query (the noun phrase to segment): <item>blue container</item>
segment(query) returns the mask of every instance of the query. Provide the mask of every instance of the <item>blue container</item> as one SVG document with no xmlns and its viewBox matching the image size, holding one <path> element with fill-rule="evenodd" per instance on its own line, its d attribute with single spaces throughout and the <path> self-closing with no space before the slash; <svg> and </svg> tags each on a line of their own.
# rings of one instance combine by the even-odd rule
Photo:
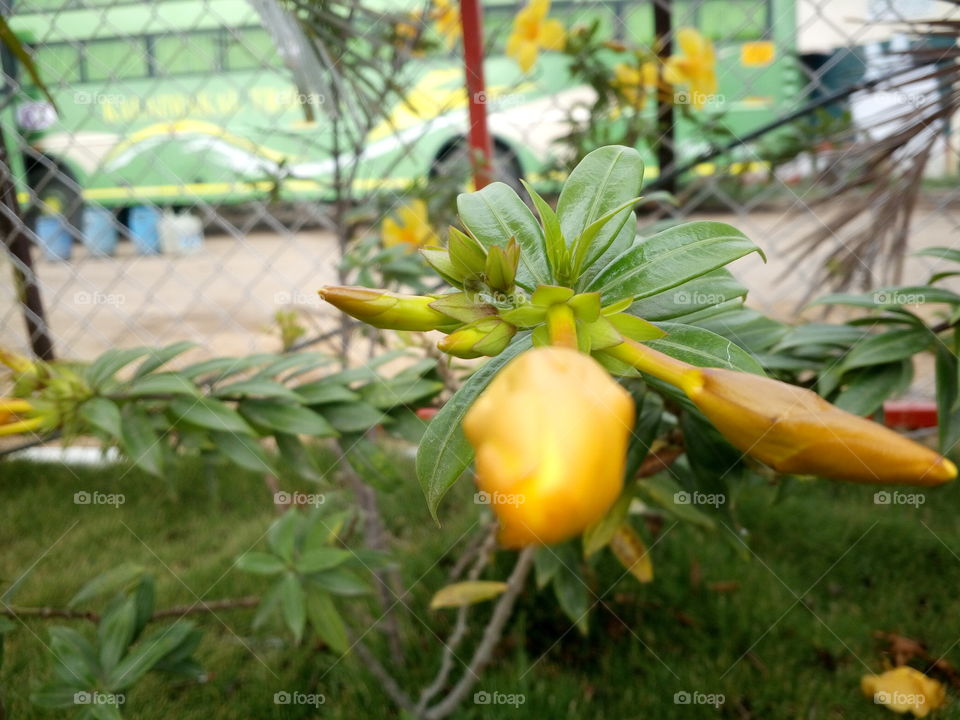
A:
<svg viewBox="0 0 960 720">
<path fill-rule="evenodd" d="M 57 215 L 37 217 L 35 231 L 38 239 L 38 243 L 47 259 L 55 261 L 60 260 L 70 260 L 72 248 L 72 238 L 65 220 L 62 216 Z"/>
<path fill-rule="evenodd" d="M 106 209 L 98 206 L 86 206 L 83 213 L 83 243 L 92 255 L 104 257 L 114 255 L 117 246 L 118 238 L 116 225 L 113 213 Z"/>
<path fill-rule="evenodd" d="M 157 208 L 150 206 L 138 205 L 130 208 L 128 216 L 128 226 L 131 239 L 138 253 L 142 255 L 152 255 L 161 253 L 159 233 L 159 222 L 161 214 Z"/>
</svg>

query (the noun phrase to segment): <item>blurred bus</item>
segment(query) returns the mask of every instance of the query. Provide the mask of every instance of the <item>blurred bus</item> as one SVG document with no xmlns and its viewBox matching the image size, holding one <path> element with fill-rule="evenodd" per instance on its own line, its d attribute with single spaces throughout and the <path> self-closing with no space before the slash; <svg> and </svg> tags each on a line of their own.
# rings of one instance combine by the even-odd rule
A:
<svg viewBox="0 0 960 720">
<path fill-rule="evenodd" d="M 155 0 L 146 3 L 123 0 L 23 0 L 15 5 L 10 26 L 31 48 L 37 65 L 57 104 L 57 113 L 35 91 L 17 105 L 16 118 L 27 143 L 27 186 L 21 195 L 34 205 L 60 210 L 91 202 L 112 208 L 136 204 L 189 205 L 199 202 L 229 204 L 269 197 L 292 201 L 328 198 L 334 163 L 330 153 L 332 128 L 322 98 L 299 89 L 253 3 L 264 0 Z M 716 43 L 721 96 L 727 125 L 738 134 L 772 119 L 794 100 L 799 87 L 794 77 L 795 0 L 674 0 L 674 26 L 697 26 Z M 462 60 L 455 51 L 408 61 L 403 68 L 406 96 L 391 100 L 387 118 L 370 131 L 356 182 L 362 188 L 398 189 L 429 175 L 463 150 L 467 125 Z M 500 172 L 541 179 L 550 162 L 554 140 L 565 132 L 566 108 L 586 91 L 572 85 L 563 53 L 546 52 L 528 77 L 503 52 L 510 25 L 521 3 L 487 0 L 484 4 L 489 51 L 485 66 L 491 127 Z M 654 40 L 651 0 L 555 0 L 550 14 L 568 26 L 596 21 L 613 37 L 647 45 Z M 408 0 L 378 1 L 384 8 L 416 7 Z M 758 64 L 745 49 L 763 46 Z M 681 156 L 701 148 L 684 141 Z"/>
</svg>

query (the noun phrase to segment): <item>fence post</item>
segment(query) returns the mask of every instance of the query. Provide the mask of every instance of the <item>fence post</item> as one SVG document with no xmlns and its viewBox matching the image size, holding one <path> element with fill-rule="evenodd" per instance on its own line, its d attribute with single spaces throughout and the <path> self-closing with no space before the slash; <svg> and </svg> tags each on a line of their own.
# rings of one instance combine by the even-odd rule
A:
<svg viewBox="0 0 960 720">
<path fill-rule="evenodd" d="M 483 48 L 482 9 L 478 0 L 461 0 L 460 7 L 461 22 L 463 34 L 464 58 L 470 123 L 468 137 L 474 171 L 475 187 L 478 191 L 492 181 L 492 145 L 487 122 L 485 86 L 483 64 Z"/>
<path fill-rule="evenodd" d="M 675 161 L 675 131 L 673 99 L 665 96 L 662 87 L 657 94 L 657 156 L 659 177 L 666 177 L 671 171 Z M 672 0 L 654 0 L 653 5 L 655 45 L 661 74 L 667 58 L 673 53 L 672 26 Z M 663 189 L 671 193 L 676 193 L 676 178 L 670 178 L 663 183 Z"/>
</svg>

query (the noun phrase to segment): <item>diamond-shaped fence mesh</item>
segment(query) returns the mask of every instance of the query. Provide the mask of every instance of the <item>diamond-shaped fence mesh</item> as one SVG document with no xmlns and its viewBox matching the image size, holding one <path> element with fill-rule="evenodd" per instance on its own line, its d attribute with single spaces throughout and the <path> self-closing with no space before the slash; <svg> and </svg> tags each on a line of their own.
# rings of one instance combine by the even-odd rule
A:
<svg viewBox="0 0 960 720">
<path fill-rule="evenodd" d="M 319 285 L 352 277 L 342 264 L 343 245 L 377 238 L 384 221 L 417 195 L 435 209 L 443 182 L 458 182 L 468 174 L 466 93 L 459 44 L 449 26 L 449 4 L 249 0 L 24 0 L 6 12 L 11 29 L 26 45 L 56 107 L 33 83 L 23 64 L 7 51 L 0 122 L 33 252 L 33 268 L 6 252 L 0 289 L 1 345 L 28 349 L 15 267 L 37 282 L 58 356 L 88 358 L 110 347 L 193 339 L 219 355 L 277 348 L 276 311 L 295 311 L 308 339 L 331 334 L 339 320 L 316 299 Z M 658 125 L 653 97 L 635 114 L 645 117 L 644 134 L 623 134 L 631 112 L 614 106 L 600 122 L 594 115 L 596 92 L 570 52 L 544 50 L 528 73 L 506 52 L 521 2 L 484 2 L 487 98 L 497 175 L 515 185 L 519 174 L 548 194 L 570 161 L 572 129 L 595 132 L 584 141 L 631 138 L 649 158 L 648 180 L 657 182 L 657 145 L 668 142 L 675 152 L 674 167 L 693 166 L 677 178 L 679 205 L 641 211 L 641 223 L 708 217 L 737 225 L 768 252 L 769 263 L 747 258 L 735 268 L 755 307 L 788 318 L 802 301 L 844 270 L 860 284 L 877 286 L 897 276 L 895 256 L 926 245 L 952 244 L 957 225 L 958 175 L 951 67 L 955 61 L 955 5 L 927 0 L 621 0 L 598 2 L 554 0 L 549 16 L 561 21 L 569 39 L 592 29 L 611 56 L 598 58 L 611 74 L 624 57 L 655 54 L 663 16 L 670 14 L 672 53 L 689 53 L 681 28 L 695 28 L 714 44 L 718 86 L 705 98 L 691 85 L 674 93 L 671 126 Z M 887 196 L 869 196 L 879 177 L 869 176 L 862 192 L 831 194 L 880 166 L 864 160 L 863 146 L 890 138 L 886 177 L 911 170 L 908 211 L 890 217 L 890 228 L 906 223 L 906 247 L 885 241 L 873 221 L 898 200 L 896 180 Z M 924 279 L 933 261 L 907 259 L 900 280 Z M 908 141 L 898 135 L 925 111 L 932 115 Z M 693 163 L 699 154 L 725 145 L 730 152 Z M 774 129 L 739 145 L 766 124 Z"/>
</svg>

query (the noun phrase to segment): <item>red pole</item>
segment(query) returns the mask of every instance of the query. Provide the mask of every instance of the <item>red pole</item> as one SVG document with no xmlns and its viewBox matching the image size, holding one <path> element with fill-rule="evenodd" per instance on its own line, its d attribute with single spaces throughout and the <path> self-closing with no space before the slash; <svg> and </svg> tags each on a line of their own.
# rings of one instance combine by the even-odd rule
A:
<svg viewBox="0 0 960 720">
<path fill-rule="evenodd" d="M 487 122 L 486 105 L 486 94 L 483 70 L 483 44 L 482 11 L 480 0 L 461 0 L 460 11 L 463 38 L 466 86 L 468 95 L 469 123 L 468 139 L 474 171 L 475 188 L 479 190 L 491 182 L 492 158 L 492 145 Z"/>
</svg>

